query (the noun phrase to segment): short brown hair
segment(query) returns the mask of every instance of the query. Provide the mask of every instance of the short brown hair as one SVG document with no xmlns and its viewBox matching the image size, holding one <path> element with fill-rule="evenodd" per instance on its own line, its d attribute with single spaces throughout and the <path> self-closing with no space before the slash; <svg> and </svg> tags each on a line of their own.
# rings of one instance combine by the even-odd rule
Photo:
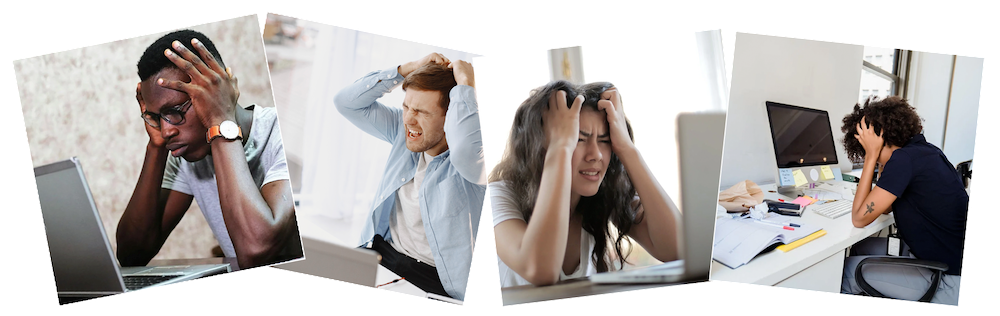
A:
<svg viewBox="0 0 1000 316">
<path fill-rule="evenodd" d="M 855 105 L 853 111 L 844 117 L 841 131 L 845 133 L 843 141 L 844 147 L 849 159 L 854 162 L 859 162 L 863 160 L 865 153 L 864 148 L 854 136 L 858 134 L 856 127 L 863 119 L 883 138 L 885 146 L 903 146 L 914 136 L 922 132 L 922 120 L 917 113 L 915 108 L 908 104 L 906 100 L 896 96 L 883 99 L 871 98 L 865 101 L 864 108 L 859 104 Z"/>
<path fill-rule="evenodd" d="M 429 63 L 418 68 L 406 76 L 402 84 L 402 88 L 405 92 L 408 86 L 418 90 L 441 92 L 441 97 L 440 104 L 441 108 L 447 111 L 450 100 L 449 94 L 452 88 L 457 85 L 453 72 L 453 70 L 444 65 L 433 63 Z"/>
</svg>

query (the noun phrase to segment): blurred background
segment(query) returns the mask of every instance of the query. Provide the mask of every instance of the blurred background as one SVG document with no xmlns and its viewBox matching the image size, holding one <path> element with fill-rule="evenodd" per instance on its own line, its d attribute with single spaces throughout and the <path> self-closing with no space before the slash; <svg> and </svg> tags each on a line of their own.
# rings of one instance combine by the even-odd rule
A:
<svg viewBox="0 0 1000 316">
<path fill-rule="evenodd" d="M 370 211 L 391 145 L 358 129 L 337 111 L 333 103 L 334 96 L 342 89 L 370 72 L 393 68 L 435 52 L 443 54 L 451 60 L 473 61 L 473 54 L 381 36 L 273 14 L 268 14 L 263 35 L 285 145 L 297 206 L 297 214 L 303 235 L 350 247 L 358 246 L 362 227 Z M 405 94 L 400 87 L 378 100 L 387 106 L 400 108 Z"/>
<path fill-rule="evenodd" d="M 135 97 L 135 87 L 139 81 L 136 64 L 144 51 L 153 41 L 171 31 L 14 61 L 14 67 L 33 166 L 40 166 L 76 156 L 80 158 L 89 185 L 113 249 L 116 249 L 116 227 L 135 187 L 142 164 L 148 139 Z M 231 67 L 239 79 L 240 105 L 274 106 L 257 16 L 245 17 L 189 27 L 204 34 L 213 41 L 227 66 Z M 219 245 L 195 202 L 154 259 L 199 258 L 212 257 L 211 249 Z"/>
<path fill-rule="evenodd" d="M 594 40 L 601 43 L 553 49 L 526 49 L 519 53 L 501 56 L 486 56 L 478 60 L 477 69 L 482 130 L 487 171 L 491 171 L 498 162 L 505 148 L 516 109 L 527 98 L 532 90 L 555 80 L 567 80 L 578 84 L 601 81 L 612 82 L 621 93 L 626 116 L 631 122 L 636 146 L 659 183 L 677 206 L 681 206 L 676 130 L 677 114 L 684 112 L 725 111 L 729 92 L 721 31 L 704 32 L 660 35 L 657 39 L 627 40 L 616 38 Z M 641 267 L 660 263 L 634 241 L 625 268 Z M 484 213 L 490 211 L 489 194 L 484 205 Z M 684 59 L 666 59 L 659 56 L 684 56 Z M 672 50 L 671 54 L 659 54 L 665 49 Z M 711 247 L 707 239 L 704 246 Z"/>
</svg>

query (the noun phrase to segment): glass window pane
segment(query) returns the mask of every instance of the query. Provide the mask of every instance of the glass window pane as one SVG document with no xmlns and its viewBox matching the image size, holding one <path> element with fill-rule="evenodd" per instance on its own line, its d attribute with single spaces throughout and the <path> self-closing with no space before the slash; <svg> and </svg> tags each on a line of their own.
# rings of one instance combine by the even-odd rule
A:
<svg viewBox="0 0 1000 316">
<path fill-rule="evenodd" d="M 892 89 L 892 82 L 877 75 L 862 67 L 861 84 L 859 88 L 860 92 L 858 102 L 864 104 L 865 100 L 870 96 L 877 96 L 881 98 L 887 97 Z"/>
<path fill-rule="evenodd" d="M 893 56 L 896 50 L 888 48 L 869 47 L 865 46 L 864 49 L 865 60 L 873 64 L 877 67 L 887 71 L 888 72 L 893 73 Z"/>
</svg>

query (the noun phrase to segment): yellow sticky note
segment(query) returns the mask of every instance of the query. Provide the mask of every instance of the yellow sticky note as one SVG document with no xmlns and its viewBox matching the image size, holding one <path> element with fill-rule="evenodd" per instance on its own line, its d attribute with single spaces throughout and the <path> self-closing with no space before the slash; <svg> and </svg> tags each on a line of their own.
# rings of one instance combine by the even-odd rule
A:
<svg viewBox="0 0 1000 316">
<path fill-rule="evenodd" d="M 799 186 L 808 183 L 808 181 L 805 176 L 801 169 L 796 169 L 793 171 L 793 175 L 795 182 L 795 186 Z"/>
<path fill-rule="evenodd" d="M 821 166 L 821 170 L 823 179 L 826 180 L 833 179 L 834 177 L 832 170 L 829 166 Z"/>
</svg>

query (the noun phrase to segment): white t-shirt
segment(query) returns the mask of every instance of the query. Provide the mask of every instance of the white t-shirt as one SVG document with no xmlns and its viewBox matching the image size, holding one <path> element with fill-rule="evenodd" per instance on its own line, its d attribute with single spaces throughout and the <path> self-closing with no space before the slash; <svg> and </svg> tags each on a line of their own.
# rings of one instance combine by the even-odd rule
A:
<svg viewBox="0 0 1000 316">
<path fill-rule="evenodd" d="M 189 162 L 180 157 L 169 156 L 167 162 L 161 187 L 193 196 L 212 230 L 226 257 L 237 257 L 223 218 L 212 157 L 210 154 L 200 161 Z M 253 110 L 253 121 L 250 132 L 243 134 L 248 137 L 244 149 L 251 175 L 258 188 L 270 182 L 290 179 L 275 108 L 271 107 L 258 107 L 252 105 L 246 108 Z"/>
<path fill-rule="evenodd" d="M 427 165 L 435 158 L 426 153 L 420 154 L 415 174 L 413 179 L 402 186 L 397 190 L 395 207 L 390 217 L 390 233 L 392 237 L 391 244 L 395 250 L 428 265 L 435 266 L 433 254 L 425 233 L 419 202 L 419 191 L 426 173 Z"/>
<path fill-rule="evenodd" d="M 493 182 L 488 184 L 488 189 L 490 196 L 493 217 L 494 227 L 502 222 L 509 220 L 516 220 L 525 221 L 521 212 L 516 208 L 516 204 L 513 198 L 513 192 L 506 186 L 504 181 Z M 579 264 L 573 273 L 567 275 L 564 271 L 560 271 L 560 280 L 572 279 L 591 275 L 596 273 L 596 267 L 591 259 L 591 254 L 593 250 L 595 242 L 593 236 L 581 229 L 580 257 Z M 531 284 L 506 265 L 498 256 L 498 264 L 501 287 L 508 287 Z"/>
</svg>

